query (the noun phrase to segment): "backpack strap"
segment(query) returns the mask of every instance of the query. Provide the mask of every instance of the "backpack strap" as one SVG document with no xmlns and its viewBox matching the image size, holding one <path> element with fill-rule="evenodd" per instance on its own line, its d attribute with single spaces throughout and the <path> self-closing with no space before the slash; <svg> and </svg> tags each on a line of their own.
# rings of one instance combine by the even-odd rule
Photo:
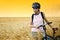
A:
<svg viewBox="0 0 60 40">
<path fill-rule="evenodd" d="M 33 24 L 34 15 L 36 14 L 32 14 L 32 22 Z"/>
<path fill-rule="evenodd" d="M 41 14 L 41 15 L 44 21 L 44 15 L 42 11 Z"/>
<path fill-rule="evenodd" d="M 43 25 L 44 23 L 44 15 L 42 11 L 41 14 L 43 21 Z M 45 26 L 44 25 L 44 27 L 45 27 Z"/>
</svg>

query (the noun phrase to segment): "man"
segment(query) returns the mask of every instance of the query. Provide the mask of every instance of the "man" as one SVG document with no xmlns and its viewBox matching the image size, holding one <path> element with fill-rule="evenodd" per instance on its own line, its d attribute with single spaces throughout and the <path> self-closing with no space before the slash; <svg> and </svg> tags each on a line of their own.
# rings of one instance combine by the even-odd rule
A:
<svg viewBox="0 0 60 40">
<path fill-rule="evenodd" d="M 44 38 L 45 36 L 45 32 L 43 28 L 44 27 L 41 27 L 37 29 L 37 27 L 44 24 L 45 22 L 48 23 L 48 21 L 45 16 L 44 13 L 39 10 L 41 6 L 38 2 L 36 2 L 32 4 L 32 9 L 33 7 L 34 14 L 32 14 L 31 21 L 31 27 L 30 25 L 33 37 L 35 37 L 36 39 L 37 40 L 39 39 L 36 37 L 36 34 L 38 30 L 42 32 Z M 50 27 L 52 26 L 50 25 L 49 25 Z"/>
</svg>

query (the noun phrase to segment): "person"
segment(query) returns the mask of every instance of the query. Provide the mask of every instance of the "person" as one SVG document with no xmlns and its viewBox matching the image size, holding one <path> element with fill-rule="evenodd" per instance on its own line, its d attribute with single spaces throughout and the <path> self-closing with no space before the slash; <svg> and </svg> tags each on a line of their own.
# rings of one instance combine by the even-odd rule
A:
<svg viewBox="0 0 60 40">
<path fill-rule="evenodd" d="M 40 11 L 41 7 L 41 6 L 38 2 L 34 2 L 32 5 L 33 10 L 34 12 L 31 17 L 31 21 L 30 25 L 32 33 L 32 36 L 36 38 L 36 40 L 38 40 L 37 35 L 36 35 L 38 30 L 41 31 L 43 35 L 43 37 L 45 37 L 45 33 L 43 29 L 43 27 L 41 27 L 38 29 L 36 28 L 41 25 L 42 25 L 46 22 L 47 24 L 49 22 L 46 18 L 44 13 Z M 49 23 L 48 25 L 51 27 L 51 25 Z M 42 14 L 41 13 L 43 13 L 43 17 Z M 34 16 L 33 17 L 33 15 L 34 15 Z"/>
</svg>

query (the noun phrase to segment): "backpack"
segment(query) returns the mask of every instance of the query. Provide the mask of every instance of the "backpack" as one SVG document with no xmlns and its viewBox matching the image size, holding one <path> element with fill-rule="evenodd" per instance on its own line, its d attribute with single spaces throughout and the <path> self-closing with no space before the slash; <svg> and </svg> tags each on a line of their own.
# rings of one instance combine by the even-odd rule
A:
<svg viewBox="0 0 60 40">
<path fill-rule="evenodd" d="M 44 18 L 43 12 L 41 12 L 41 15 L 44 21 Z M 33 23 L 34 15 L 36 14 L 32 14 L 32 21 Z M 43 20 L 43 24 L 44 22 Z"/>
</svg>

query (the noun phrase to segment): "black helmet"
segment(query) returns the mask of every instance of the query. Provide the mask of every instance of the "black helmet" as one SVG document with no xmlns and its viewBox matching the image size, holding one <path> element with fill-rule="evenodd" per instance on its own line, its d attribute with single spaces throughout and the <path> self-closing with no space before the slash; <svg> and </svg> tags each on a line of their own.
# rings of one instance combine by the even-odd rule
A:
<svg viewBox="0 0 60 40">
<path fill-rule="evenodd" d="M 35 9 L 40 9 L 40 4 L 37 2 L 36 2 L 32 4 L 32 8 Z"/>
</svg>

